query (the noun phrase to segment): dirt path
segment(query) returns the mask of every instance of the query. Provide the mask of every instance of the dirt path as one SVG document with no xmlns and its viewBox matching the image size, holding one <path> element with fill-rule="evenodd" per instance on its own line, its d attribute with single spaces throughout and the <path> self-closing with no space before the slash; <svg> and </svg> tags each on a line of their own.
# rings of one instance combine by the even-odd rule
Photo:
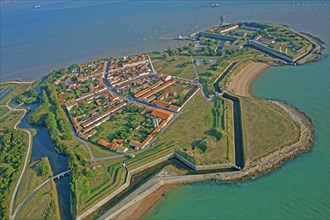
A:
<svg viewBox="0 0 330 220">
<path fill-rule="evenodd" d="M 268 68 L 268 64 L 260 63 L 252 62 L 252 63 L 248 65 L 238 73 L 235 73 L 235 74 L 231 76 L 231 80 L 228 87 L 228 92 L 240 96 L 250 97 L 251 95 L 251 88 L 253 83 L 256 78 Z"/>
</svg>

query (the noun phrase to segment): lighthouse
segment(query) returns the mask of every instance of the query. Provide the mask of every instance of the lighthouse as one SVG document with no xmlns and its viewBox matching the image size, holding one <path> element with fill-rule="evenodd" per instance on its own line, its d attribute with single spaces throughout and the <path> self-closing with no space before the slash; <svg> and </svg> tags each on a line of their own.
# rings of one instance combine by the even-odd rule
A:
<svg viewBox="0 0 330 220">
<path fill-rule="evenodd" d="M 288 49 L 288 45 L 286 45 L 286 49 L 285 53 L 287 54 Z"/>
<path fill-rule="evenodd" d="M 220 25 L 221 27 L 224 23 L 224 17 L 226 17 L 222 15 L 220 18 Z"/>
<path fill-rule="evenodd" d="M 279 46 L 279 52 L 282 52 L 282 43 L 279 44 L 280 48 Z"/>
</svg>

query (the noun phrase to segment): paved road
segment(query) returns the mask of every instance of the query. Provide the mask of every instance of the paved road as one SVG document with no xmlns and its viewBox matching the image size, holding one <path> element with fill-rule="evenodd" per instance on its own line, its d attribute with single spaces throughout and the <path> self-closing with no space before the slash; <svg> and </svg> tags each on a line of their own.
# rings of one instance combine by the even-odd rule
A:
<svg viewBox="0 0 330 220">
<path fill-rule="evenodd" d="M 9 105 L 10 100 L 5 104 L 7 105 L 1 105 L 9 108 L 9 111 L 5 114 L 0 117 L 0 119 L 4 117 L 10 113 L 12 111 L 13 111 L 24 104 L 25 103 L 22 103 L 17 106 L 13 108 L 12 109 Z"/>
<path fill-rule="evenodd" d="M 92 149 L 87 141 L 84 140 L 79 137 L 75 131 L 75 130 L 72 125 L 72 123 L 70 123 L 72 132 L 73 132 L 75 138 L 83 144 L 84 144 L 88 151 L 90 156 L 91 161 L 102 161 L 112 159 L 125 157 L 127 156 L 139 154 L 147 150 L 154 144 L 155 140 L 155 139 L 149 143 L 146 147 L 140 150 L 133 152 L 115 155 L 111 156 L 103 157 L 96 157 L 93 153 Z M 149 107 L 155 108 L 155 106 L 137 100 L 124 97 L 121 96 L 111 85 L 106 79 L 107 79 L 107 71 L 109 67 L 109 59 L 108 61 L 106 70 L 106 74 L 104 76 L 104 84 L 108 87 L 108 91 L 112 94 L 126 101 L 131 104 L 134 103 L 146 107 L 151 108 Z M 165 130 L 179 115 L 179 113 L 172 111 L 170 112 L 172 112 L 174 116 L 162 130 Z M 148 58 L 152 68 L 153 73 L 149 74 L 152 75 L 156 74 L 156 71 L 155 71 L 150 58 L 148 54 Z M 166 110 L 168 111 L 170 110 L 161 107 L 157 107 L 157 108 L 161 108 Z"/>
<path fill-rule="evenodd" d="M 197 80 L 199 81 L 199 77 L 200 78 L 198 74 L 197 69 L 196 69 L 193 56 L 191 54 L 190 59 L 191 57 L 191 61 L 195 75 Z M 201 89 L 201 92 L 204 98 L 208 101 L 212 100 L 206 96 L 204 92 L 203 86 L 200 82 L 199 84 Z"/>
</svg>

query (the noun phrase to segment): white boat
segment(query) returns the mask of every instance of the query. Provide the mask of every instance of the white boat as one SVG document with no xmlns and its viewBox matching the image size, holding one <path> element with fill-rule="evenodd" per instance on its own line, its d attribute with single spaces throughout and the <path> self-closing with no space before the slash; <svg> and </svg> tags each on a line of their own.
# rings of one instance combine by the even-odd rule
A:
<svg viewBox="0 0 330 220">
<path fill-rule="evenodd" d="M 41 5 L 39 3 L 38 5 L 34 5 L 33 8 L 36 9 L 41 8 Z"/>
</svg>

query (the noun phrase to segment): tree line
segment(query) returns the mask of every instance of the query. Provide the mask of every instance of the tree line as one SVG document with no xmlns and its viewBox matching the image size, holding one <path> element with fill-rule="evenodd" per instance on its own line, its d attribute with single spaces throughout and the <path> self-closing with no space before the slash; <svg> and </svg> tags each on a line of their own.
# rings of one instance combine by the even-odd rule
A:
<svg viewBox="0 0 330 220">
<path fill-rule="evenodd" d="M 20 131 L 12 129 L 7 129 L 4 133 L 0 138 L 0 190 L 0 219 L 7 219 L 8 215 L 9 199 L 10 193 L 13 188 L 13 184 L 18 175 L 20 170 L 23 163 L 23 158 L 27 148 L 27 140 L 25 135 L 23 131 Z"/>
</svg>

